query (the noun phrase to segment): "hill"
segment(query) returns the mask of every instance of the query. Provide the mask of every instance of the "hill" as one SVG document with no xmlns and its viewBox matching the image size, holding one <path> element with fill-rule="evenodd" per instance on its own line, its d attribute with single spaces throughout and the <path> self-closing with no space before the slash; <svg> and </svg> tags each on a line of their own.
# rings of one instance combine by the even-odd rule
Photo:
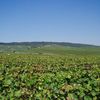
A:
<svg viewBox="0 0 100 100">
<path fill-rule="evenodd" d="M 11 43 L 0 43 L 0 50 L 1 54 L 3 52 L 11 52 L 16 53 L 14 52 L 19 53 L 30 53 L 45 54 L 64 54 L 62 55 L 69 54 L 76 54 L 85 55 L 90 54 L 88 55 L 93 54 L 99 55 L 100 53 L 100 46 L 91 45 L 85 44 L 74 43 L 58 42 L 13 42 Z"/>
<path fill-rule="evenodd" d="M 0 45 L 19 45 L 30 46 L 28 45 L 36 47 L 38 46 L 51 45 L 59 45 L 64 46 L 77 47 L 98 47 L 100 46 L 86 44 L 76 43 L 62 42 L 13 42 L 9 43 L 0 43 Z"/>
</svg>

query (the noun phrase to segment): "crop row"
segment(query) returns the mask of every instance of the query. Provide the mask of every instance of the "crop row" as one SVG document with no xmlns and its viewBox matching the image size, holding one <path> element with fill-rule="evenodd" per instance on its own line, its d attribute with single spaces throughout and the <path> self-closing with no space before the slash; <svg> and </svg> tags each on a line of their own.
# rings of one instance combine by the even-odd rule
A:
<svg viewBox="0 0 100 100">
<path fill-rule="evenodd" d="M 99 61 L 100 57 L 91 57 L 93 56 L 85 57 L 78 57 L 73 55 L 69 56 L 40 55 L 36 55 L 22 54 L 21 55 L 17 54 L 0 54 L 0 100 L 100 100 L 100 65 Z"/>
</svg>

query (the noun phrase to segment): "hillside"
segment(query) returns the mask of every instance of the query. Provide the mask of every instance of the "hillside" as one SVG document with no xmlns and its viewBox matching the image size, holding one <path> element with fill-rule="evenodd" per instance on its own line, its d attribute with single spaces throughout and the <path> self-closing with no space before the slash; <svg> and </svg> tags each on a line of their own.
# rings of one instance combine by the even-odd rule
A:
<svg viewBox="0 0 100 100">
<path fill-rule="evenodd" d="M 46 54 L 64 54 L 62 55 L 69 54 L 78 54 L 85 55 L 90 54 L 88 55 L 92 54 L 96 54 L 99 55 L 100 53 L 100 47 L 98 46 L 92 45 L 82 44 L 74 43 L 58 42 L 15 42 L 11 43 L 0 43 L 0 52 L 11 52 L 16 53 L 14 52 L 19 53 L 31 53 Z"/>
<path fill-rule="evenodd" d="M 97 47 L 99 46 L 86 44 L 76 43 L 62 42 L 12 42 L 10 43 L 0 43 L 0 45 L 14 45 L 12 46 L 17 45 L 19 45 L 30 46 L 28 45 L 36 47 L 38 46 L 51 45 L 59 45 L 64 46 L 77 47 Z"/>
</svg>

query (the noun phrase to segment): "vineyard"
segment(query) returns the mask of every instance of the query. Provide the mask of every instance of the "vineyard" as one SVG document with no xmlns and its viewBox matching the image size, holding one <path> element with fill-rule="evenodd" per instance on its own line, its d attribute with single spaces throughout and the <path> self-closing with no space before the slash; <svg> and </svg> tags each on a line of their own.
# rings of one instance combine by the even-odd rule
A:
<svg viewBox="0 0 100 100">
<path fill-rule="evenodd" d="M 57 55 L 29 54 L 21 54 L 9 53 L 11 54 L 5 53 L 1 53 L 0 56 L 0 100 L 100 100 L 100 56 L 90 56 L 92 55 L 87 56 L 67 55 L 68 56 L 61 55 Z"/>
</svg>

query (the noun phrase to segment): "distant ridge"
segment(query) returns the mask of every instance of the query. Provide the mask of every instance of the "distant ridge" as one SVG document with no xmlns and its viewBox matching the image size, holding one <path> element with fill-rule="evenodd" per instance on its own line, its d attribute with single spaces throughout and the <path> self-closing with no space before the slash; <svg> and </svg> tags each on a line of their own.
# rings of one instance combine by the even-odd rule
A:
<svg viewBox="0 0 100 100">
<path fill-rule="evenodd" d="M 14 42 L 6 43 L 0 42 L 0 45 L 25 45 L 23 46 L 27 45 L 26 46 L 30 45 L 31 46 L 36 46 L 34 47 L 39 46 L 52 45 L 58 45 L 63 46 L 76 47 L 100 47 L 100 46 L 87 44 L 76 43 L 64 42 Z"/>
</svg>

